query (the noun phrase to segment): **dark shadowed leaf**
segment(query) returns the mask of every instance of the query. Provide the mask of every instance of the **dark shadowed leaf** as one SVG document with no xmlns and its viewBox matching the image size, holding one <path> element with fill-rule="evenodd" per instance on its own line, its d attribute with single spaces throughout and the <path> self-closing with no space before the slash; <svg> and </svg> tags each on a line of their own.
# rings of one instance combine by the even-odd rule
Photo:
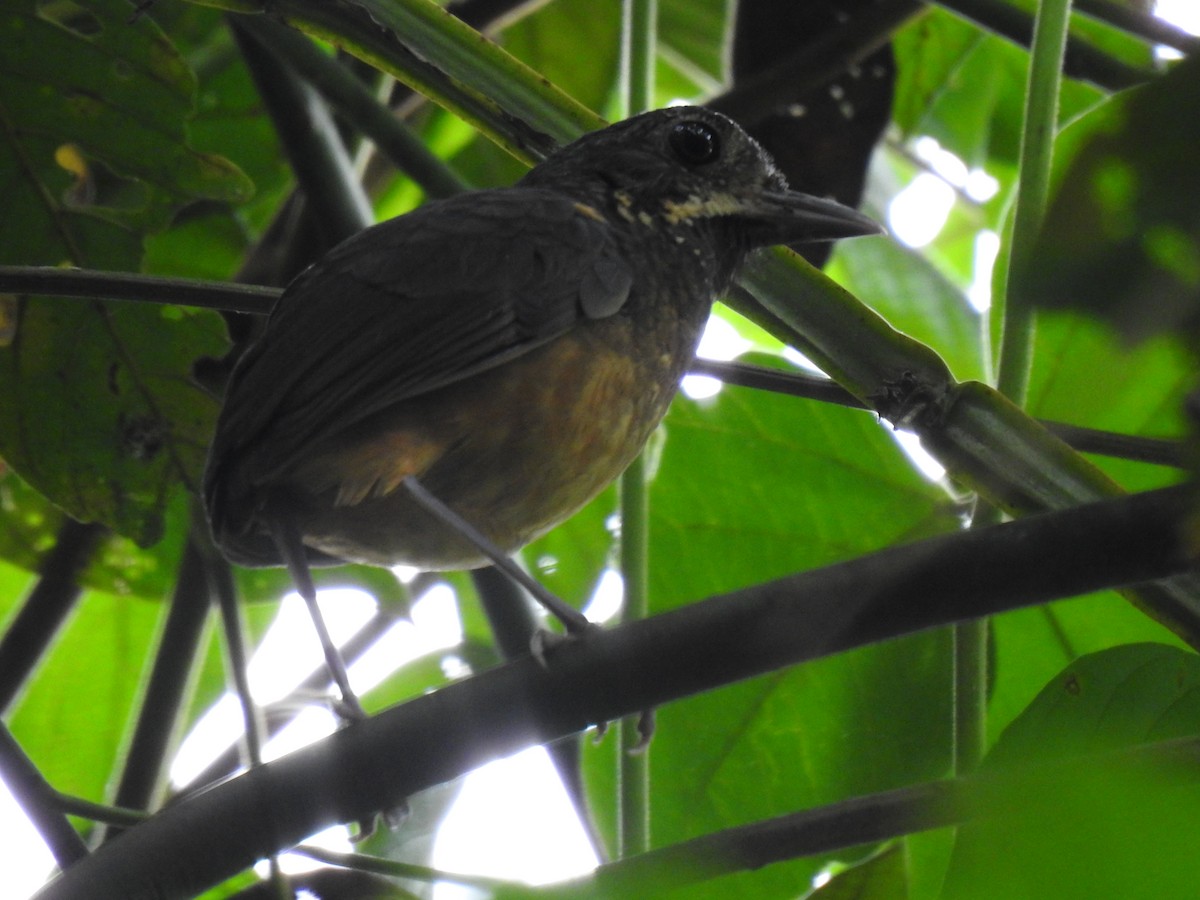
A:
<svg viewBox="0 0 1200 900">
<path fill-rule="evenodd" d="M 1087 308 L 1108 317 L 1127 338 L 1136 340 L 1161 331 L 1185 330 L 1193 344 L 1200 296 L 1200 210 L 1194 200 L 1200 193 L 1200 166 L 1196 165 L 1200 134 L 1200 58 L 1179 63 L 1167 76 L 1149 85 L 1126 92 L 1089 114 L 1077 127 L 1090 130 L 1091 136 L 1065 173 L 1039 239 L 1039 250 L 1022 270 L 1014 272 L 1014 289 L 1041 306 Z"/>
<path fill-rule="evenodd" d="M 111 0 L 87 3 L 22 1 L 8 15 L 9 28 L 0 50 L 0 83 L 6 139 L 0 146 L 0 169 L 8 173 L 5 216 L 0 221 L 0 263 L 65 264 L 134 271 L 139 268 L 143 233 L 164 226 L 178 207 L 197 198 L 236 201 L 250 196 L 246 178 L 223 158 L 194 151 L 187 145 L 185 124 L 192 111 L 194 77 L 167 39 L 146 16 L 130 20 L 128 5 Z M 177 308 L 28 299 L 11 303 L 12 324 L 0 357 L 0 454 L 34 487 L 79 519 L 101 521 L 144 545 L 161 538 L 163 511 L 175 485 L 192 483 L 198 475 L 216 403 L 190 382 L 190 367 L 198 357 L 221 355 L 225 350 L 224 326 L 214 313 L 187 313 Z"/>
</svg>

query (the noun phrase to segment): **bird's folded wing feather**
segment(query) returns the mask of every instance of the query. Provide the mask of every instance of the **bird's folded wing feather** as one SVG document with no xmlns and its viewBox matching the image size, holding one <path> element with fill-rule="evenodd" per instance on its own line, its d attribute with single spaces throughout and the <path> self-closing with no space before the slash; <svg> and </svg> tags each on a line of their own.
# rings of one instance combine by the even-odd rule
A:
<svg viewBox="0 0 1200 900">
<path fill-rule="evenodd" d="M 493 368 L 562 334 L 579 320 L 616 314 L 627 299 L 633 276 L 615 247 L 609 227 L 595 212 L 555 192 L 525 187 L 460 195 L 371 228 L 345 242 L 291 284 L 273 311 L 266 334 L 237 367 L 228 390 L 213 459 L 269 444 L 270 470 L 285 466 L 313 442 L 324 440 L 389 406 Z"/>
</svg>

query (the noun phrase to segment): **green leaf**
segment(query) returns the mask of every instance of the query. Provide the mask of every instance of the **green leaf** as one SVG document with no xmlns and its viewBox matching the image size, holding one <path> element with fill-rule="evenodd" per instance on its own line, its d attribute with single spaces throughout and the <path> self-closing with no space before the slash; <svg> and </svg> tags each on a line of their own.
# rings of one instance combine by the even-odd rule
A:
<svg viewBox="0 0 1200 900">
<path fill-rule="evenodd" d="M 1192 774 L 1176 767 L 1160 772 L 1112 765 L 1082 766 L 1051 785 L 1040 779 L 1011 784 L 1009 799 L 999 798 L 991 821 L 959 830 L 959 842 L 942 896 L 948 900 L 1010 900 L 1014 898 L 1185 897 L 1193 893 L 1200 871 L 1193 839 L 1200 824 L 1200 787 Z M 1018 796 L 1021 810 L 1012 810 Z"/>
<path fill-rule="evenodd" d="M 730 27 L 735 14 L 734 4 L 727 0 L 662 0 L 659 6 L 658 34 L 661 54 L 672 67 L 687 75 L 701 87 L 700 81 L 707 79 L 711 84 L 724 85 L 730 80 L 728 47 Z"/>
<path fill-rule="evenodd" d="M 135 721 L 129 714 L 144 685 L 144 674 L 164 610 L 163 604 L 141 602 L 105 594 L 87 593 L 38 669 L 36 681 L 23 694 L 10 721 L 13 733 L 46 778 L 59 790 L 103 803 L 120 764 L 120 755 Z"/>
<path fill-rule="evenodd" d="M 984 764 L 986 769 L 1080 756 L 1138 744 L 1195 734 L 1200 715 L 1200 658 L 1193 652 L 1160 643 L 1131 643 L 1081 657 L 1057 674 L 1018 718 L 1006 730 Z"/>
<path fill-rule="evenodd" d="M 854 651 L 690 698 L 659 710 L 657 731 L 651 748 L 652 832 L 655 845 L 665 845 L 712 831 L 942 775 L 949 763 L 951 693 L 948 633 L 936 632 Z M 768 868 L 753 876 L 753 897 L 789 898 L 830 859 L 853 861 L 859 854 L 847 851 Z M 729 896 L 725 880 L 692 889 L 689 897 Z"/>
<path fill-rule="evenodd" d="M 808 900 L 902 900 L 908 896 L 906 862 L 901 843 L 892 843 L 863 862 L 837 871 L 830 879 L 810 894 Z"/>
<path fill-rule="evenodd" d="M 989 694 L 988 727 L 990 742 L 994 742 L 1003 730 L 1026 709 L 1048 681 L 1083 655 L 1095 653 L 1130 642 L 1152 641 L 1183 646 L 1180 640 L 1116 593 L 1110 591 L 1062 601 L 1041 607 L 1008 613 L 992 619 L 993 646 L 992 683 Z"/>
<path fill-rule="evenodd" d="M 937 8 L 897 33 L 895 45 L 898 72 L 894 118 L 906 136 L 930 135 L 974 168 L 988 162 L 1015 165 L 1018 154 L 1028 63 L 1027 51 Z M 1101 95 L 1098 90 L 1082 83 L 1066 81 L 1063 86 L 1059 113 L 1061 121 L 1067 121 L 1097 102 Z"/>
<path fill-rule="evenodd" d="M 878 312 L 896 329 L 936 349 L 958 380 L 986 380 L 981 346 L 982 322 L 963 294 L 923 256 L 895 241 L 875 240 L 840 243 L 826 271 L 829 275 Z"/>
<path fill-rule="evenodd" d="M 667 417 L 661 463 L 650 489 L 651 604 L 656 612 L 711 595 L 839 560 L 876 548 L 957 527 L 943 492 L 917 474 L 885 429 L 870 413 L 739 388 L 726 388 L 712 401 L 677 400 Z"/>
<path fill-rule="evenodd" d="M 655 611 L 957 525 L 939 489 L 917 475 L 886 431 L 869 413 L 729 387 L 711 401 L 677 400 L 668 416 L 660 463 L 650 487 L 650 600 Z M 650 757 L 653 790 L 652 831 L 656 845 L 670 843 L 716 829 L 942 774 L 948 762 L 950 677 L 948 635 L 939 632 L 867 648 L 703 694 L 661 709 Z M 689 897 L 726 896 L 739 887 L 756 897 L 793 897 L 823 860 L 806 860 L 690 889 Z M 604 748 L 588 755 L 588 768 L 608 766 Z M 609 816 L 601 796 L 599 818 Z"/>
<path fill-rule="evenodd" d="M 1078 124 L 1092 135 L 1073 160 L 1052 203 L 1039 240 L 1039 251 L 1023 270 L 1012 273 L 1016 289 L 1043 306 L 1086 308 L 1107 317 L 1131 340 L 1166 330 L 1184 330 L 1194 345 L 1200 293 L 1200 213 L 1193 199 L 1200 191 L 1200 171 L 1193 162 L 1200 139 L 1200 60 L 1192 59 L 1181 63 L 1163 78 L 1114 98 Z"/>
<path fill-rule="evenodd" d="M 609 521 L 617 512 L 617 492 L 615 486 L 606 490 L 578 513 L 543 537 L 524 548 L 523 554 L 536 578 L 554 593 L 580 608 L 587 602 L 599 578 L 615 552 L 615 544 Z"/>
<path fill-rule="evenodd" d="M 192 525 L 190 497 L 178 492 L 165 510 L 165 537 L 152 549 L 141 548 L 129 539 L 115 536 L 103 541 L 81 578 L 81 584 L 90 589 L 121 596 L 134 595 L 144 598 L 164 600 L 172 593 L 185 537 Z M 11 471 L 0 475 L 0 504 L 6 513 L 0 517 L 0 558 L 29 571 L 39 571 L 67 517 L 63 512 Z"/>
<path fill-rule="evenodd" d="M 163 516 L 175 485 L 196 485 L 218 408 L 216 400 L 192 382 L 190 368 L 197 357 L 222 355 L 226 347 L 224 326 L 219 316 L 167 306 L 39 300 L 26 303 L 13 344 L 0 352 L 0 386 L 6 401 L 0 404 L 0 453 L 33 486 L 79 520 L 103 522 L 142 545 L 154 544 L 164 533 Z"/>
<path fill-rule="evenodd" d="M 10 34 L 0 47 L 0 112 L 5 138 L 0 144 L 0 170 L 13 173 L 0 226 L 0 263 L 81 265 L 131 271 L 139 269 L 141 233 L 163 225 L 181 204 L 199 198 L 237 201 L 249 195 L 249 183 L 230 163 L 187 147 L 185 124 L 191 113 L 195 78 L 148 16 L 129 21 L 129 6 L 116 0 L 23 2 L 6 13 Z M 156 306 L 28 299 L 15 306 L 10 338 L 0 354 L 0 455 L 34 487 L 79 520 L 103 522 L 145 546 L 162 538 L 164 512 L 175 485 L 196 482 L 215 415 L 216 402 L 190 381 L 191 366 L 199 357 L 224 355 L 224 325 L 217 315 Z"/>
<path fill-rule="evenodd" d="M 894 45 L 897 61 L 897 80 L 893 113 L 895 122 L 906 136 L 930 134 L 971 162 L 981 155 L 981 140 L 987 131 L 986 122 L 997 88 L 997 80 L 993 72 L 980 80 L 967 81 L 962 71 L 972 56 L 989 38 L 980 30 L 944 11 L 934 9 L 897 32 Z M 967 117 L 935 116 L 941 102 L 948 102 L 965 85 L 969 85 L 976 104 Z M 964 153 L 963 148 L 971 148 L 971 152 Z"/>
<path fill-rule="evenodd" d="M 162 22 L 197 77 L 195 113 L 187 125 L 191 145 L 201 150 L 222 154 L 254 182 L 254 195 L 231 211 L 218 204 L 218 208 L 250 233 L 246 240 L 262 232 L 293 185 L 293 174 L 269 117 L 264 114 L 261 97 L 230 33 L 226 18 L 220 11 L 190 4 L 174 4 L 155 9 L 155 18 Z M 177 260 L 177 264 L 190 264 L 193 260 Z"/>
<path fill-rule="evenodd" d="M 984 795 L 977 811 L 982 819 L 960 830 L 944 896 L 954 898 L 1142 896 L 1149 897 L 1187 896 L 1200 876 L 1200 864 L 1194 851 L 1194 836 L 1200 824 L 1200 786 L 1190 768 L 1083 762 L 1052 781 L 1016 767 L 1042 761 L 1078 759 L 1087 754 L 1195 733 L 1200 707 L 1200 658 L 1189 652 L 1157 644 L 1130 644 L 1081 658 L 1060 672 L 1007 730 L 985 762 L 985 771 L 1016 772 L 1021 780 L 998 795 Z"/>
<path fill-rule="evenodd" d="M 195 84 L 191 71 L 148 16 L 130 18 L 128 5 L 114 0 L 23 0 L 6 12 L 7 37 L 0 47 L 0 113 L 7 139 L 0 147 L 2 168 L 13 173 L 20 210 L 9 209 L 10 221 L 22 221 L 38 250 L 42 240 L 35 220 L 54 225 L 64 245 L 62 256 L 44 260 L 82 262 L 78 218 L 94 218 L 139 231 L 162 226 L 180 202 L 201 197 L 235 202 L 248 198 L 252 189 L 246 178 L 223 158 L 194 151 L 187 146 L 185 124 L 191 114 Z M 29 262 L 34 254 L 14 250 L 15 258 Z"/>
<path fill-rule="evenodd" d="M 503 45 L 508 51 L 583 104 L 596 111 L 603 111 L 611 98 L 618 78 L 620 28 L 620 4 L 614 0 L 556 0 L 503 32 Z M 587 65 L 578 64 L 583 57 L 589 61 Z"/>
<path fill-rule="evenodd" d="M 1180 350 L 1165 340 L 1151 341 L 1136 348 L 1122 347 L 1112 332 L 1095 321 L 1079 315 L 1057 314 L 1040 316 L 1036 335 L 1027 409 L 1034 416 L 1128 434 L 1180 439 L 1186 432 L 1182 403 L 1194 381 L 1194 366 Z M 1128 490 L 1163 486 L 1181 479 L 1180 473 L 1163 467 L 1098 457 L 1095 462 Z"/>
</svg>

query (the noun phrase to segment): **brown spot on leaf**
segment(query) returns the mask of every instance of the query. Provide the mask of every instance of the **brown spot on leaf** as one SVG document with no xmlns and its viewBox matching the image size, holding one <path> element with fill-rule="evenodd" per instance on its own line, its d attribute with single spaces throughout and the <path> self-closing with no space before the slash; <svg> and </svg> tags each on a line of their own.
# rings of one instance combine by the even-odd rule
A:
<svg viewBox="0 0 1200 900">
<path fill-rule="evenodd" d="M 134 460 L 143 461 L 150 461 L 162 450 L 165 440 L 165 430 L 161 422 L 153 416 L 143 415 L 127 417 L 122 413 L 118 418 L 122 451 Z"/>
</svg>

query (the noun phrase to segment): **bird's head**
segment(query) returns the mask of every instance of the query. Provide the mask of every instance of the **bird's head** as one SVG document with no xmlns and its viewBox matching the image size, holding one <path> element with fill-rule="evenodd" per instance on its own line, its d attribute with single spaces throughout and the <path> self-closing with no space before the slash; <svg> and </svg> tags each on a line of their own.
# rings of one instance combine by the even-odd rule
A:
<svg viewBox="0 0 1200 900">
<path fill-rule="evenodd" d="M 621 218 L 648 228 L 685 229 L 708 223 L 726 223 L 746 249 L 777 244 L 796 244 L 879 233 L 880 228 L 873 220 L 840 203 L 791 190 L 765 150 L 735 122 L 720 114 L 699 107 L 673 107 L 644 113 L 588 135 L 566 146 L 530 171 L 521 184 L 577 192 L 579 199 L 593 204 L 602 198 Z"/>
</svg>

